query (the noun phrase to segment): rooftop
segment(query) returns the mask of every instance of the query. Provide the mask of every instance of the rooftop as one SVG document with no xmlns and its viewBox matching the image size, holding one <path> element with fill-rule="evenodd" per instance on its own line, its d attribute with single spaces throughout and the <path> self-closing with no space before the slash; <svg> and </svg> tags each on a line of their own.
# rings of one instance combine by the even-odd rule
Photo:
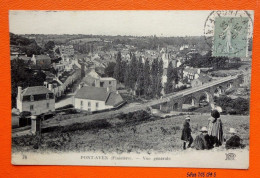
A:
<svg viewBox="0 0 260 178">
<path fill-rule="evenodd" d="M 111 77 L 103 77 L 99 79 L 101 80 L 99 81 L 106 81 L 117 80 Z"/>
<path fill-rule="evenodd" d="M 37 59 L 36 60 L 44 59 L 44 60 L 48 59 L 51 60 L 51 58 L 47 55 L 35 55 L 33 56 Z"/>
<path fill-rule="evenodd" d="M 115 93 L 117 92 L 108 92 L 106 88 L 102 88 L 89 86 L 84 86 L 76 93 L 75 98 L 86 99 L 92 100 L 105 101 L 105 104 L 108 105 L 112 106 L 116 106 L 120 104 L 124 101 L 121 96 L 122 95 Z"/>
<path fill-rule="evenodd" d="M 22 95 L 25 96 L 32 95 L 36 95 L 43 94 L 52 93 L 50 90 L 43 86 L 34 86 L 32 87 L 28 87 L 22 91 Z"/>
<path fill-rule="evenodd" d="M 88 99 L 93 100 L 106 101 L 109 94 L 109 93 L 106 88 L 95 87 L 89 86 L 85 86 L 78 90 L 78 91 L 75 96 L 75 98 Z"/>
<path fill-rule="evenodd" d="M 195 73 L 193 74 L 198 73 L 198 68 L 185 68 L 184 71 L 190 73 Z"/>
</svg>

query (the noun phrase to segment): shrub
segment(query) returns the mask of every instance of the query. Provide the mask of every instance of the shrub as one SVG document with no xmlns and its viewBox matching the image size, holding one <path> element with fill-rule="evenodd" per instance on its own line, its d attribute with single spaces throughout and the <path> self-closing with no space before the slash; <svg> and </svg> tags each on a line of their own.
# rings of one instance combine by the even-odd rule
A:
<svg viewBox="0 0 260 178">
<path fill-rule="evenodd" d="M 140 111 L 132 112 L 130 112 L 126 114 L 122 113 L 118 115 L 118 119 L 123 120 L 124 120 L 128 123 L 132 122 L 143 121 L 151 118 L 151 116 L 147 111 L 141 110 Z"/>
<path fill-rule="evenodd" d="M 214 99 L 217 105 L 218 105 L 223 108 L 224 113 L 233 114 L 248 114 L 249 110 L 249 99 L 240 98 L 232 99 L 230 97 L 224 96 L 220 96 L 222 97 L 215 97 Z"/>
</svg>

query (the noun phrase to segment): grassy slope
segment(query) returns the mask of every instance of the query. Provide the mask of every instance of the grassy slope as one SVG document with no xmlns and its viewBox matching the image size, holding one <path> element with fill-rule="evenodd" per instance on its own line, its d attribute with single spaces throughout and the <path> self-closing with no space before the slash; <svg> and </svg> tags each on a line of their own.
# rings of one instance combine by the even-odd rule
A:
<svg viewBox="0 0 260 178">
<path fill-rule="evenodd" d="M 65 127 L 62 132 L 58 127 L 47 130 L 42 135 L 41 143 L 39 149 L 35 149 L 36 152 L 53 151 L 94 151 L 107 153 L 112 152 L 120 153 L 127 152 L 139 153 L 144 151 L 148 153 L 155 152 L 160 153 L 160 152 L 181 150 L 182 141 L 180 140 L 182 124 L 185 116 L 179 116 L 165 119 L 155 119 L 147 122 L 137 123 L 125 123 L 124 121 L 114 118 L 107 120 L 103 120 L 98 123 L 92 122 L 78 125 L 76 129 L 71 127 Z M 249 144 L 249 116 L 221 116 L 223 123 L 224 133 L 228 133 L 229 127 L 233 127 L 237 129 L 238 133 L 247 145 Z M 13 151 L 31 151 L 36 140 L 31 136 L 22 137 L 13 139 Z M 195 115 L 191 117 L 191 125 L 193 132 L 193 137 L 200 133 L 197 131 L 203 126 L 207 126 L 207 118 L 210 116 L 201 116 Z"/>
</svg>

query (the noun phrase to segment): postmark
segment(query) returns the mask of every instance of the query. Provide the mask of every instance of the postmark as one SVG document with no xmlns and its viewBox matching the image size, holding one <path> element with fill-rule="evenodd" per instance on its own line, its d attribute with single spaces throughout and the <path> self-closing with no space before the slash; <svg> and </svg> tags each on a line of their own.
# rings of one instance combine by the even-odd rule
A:
<svg viewBox="0 0 260 178">
<path fill-rule="evenodd" d="M 230 57 L 248 57 L 248 42 L 251 37 L 252 39 L 252 30 L 253 22 L 250 14 L 246 11 L 213 11 L 208 17 L 205 23 L 204 28 L 204 33 L 207 44 L 212 48 L 212 56 L 217 57 L 223 56 Z"/>
</svg>

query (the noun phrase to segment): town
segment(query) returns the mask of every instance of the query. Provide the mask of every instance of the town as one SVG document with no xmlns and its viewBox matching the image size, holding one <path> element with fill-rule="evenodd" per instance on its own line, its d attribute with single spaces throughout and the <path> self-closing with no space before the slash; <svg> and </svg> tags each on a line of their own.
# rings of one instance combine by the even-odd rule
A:
<svg viewBox="0 0 260 178">
<path fill-rule="evenodd" d="M 211 47 L 207 45 L 203 36 L 195 37 L 167 37 L 147 36 L 143 37 L 127 36 L 71 35 L 18 35 L 10 33 L 12 89 L 12 119 L 13 137 L 17 137 L 30 134 L 36 134 L 44 129 L 61 126 L 68 126 L 79 123 L 100 121 L 115 116 L 128 118 L 130 113 L 143 112 L 141 117 L 145 118 L 147 112 L 161 118 L 169 117 L 185 113 L 192 114 L 201 114 L 209 112 L 211 102 L 221 106 L 223 110 L 222 114 L 231 115 L 249 115 L 249 103 L 251 72 L 251 50 L 246 58 L 211 57 Z"/>
</svg>

